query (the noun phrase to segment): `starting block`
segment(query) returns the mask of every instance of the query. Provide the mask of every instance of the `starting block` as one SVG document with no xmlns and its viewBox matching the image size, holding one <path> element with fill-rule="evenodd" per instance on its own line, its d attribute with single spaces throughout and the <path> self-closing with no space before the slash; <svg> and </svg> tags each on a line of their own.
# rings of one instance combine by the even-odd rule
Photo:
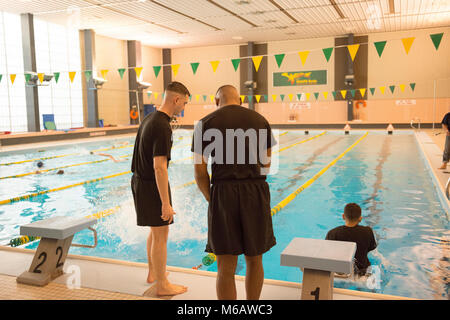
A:
<svg viewBox="0 0 450 320">
<path fill-rule="evenodd" d="M 333 289 L 334 273 L 353 274 L 353 258 L 356 251 L 356 243 L 352 242 L 299 238 L 294 238 L 281 254 L 281 265 L 301 268 L 303 272 L 303 278 L 301 300 L 333 300 Z"/>
<path fill-rule="evenodd" d="M 28 271 L 22 273 L 16 280 L 19 283 L 41 286 L 45 286 L 52 280 L 63 274 L 63 268 L 70 246 L 95 247 L 97 243 L 97 238 L 96 231 L 90 227 L 98 221 L 94 218 L 53 217 L 51 218 L 31 223 L 20 227 L 20 234 L 24 235 L 41 237 L 40 242 Z M 87 228 L 94 232 L 94 236 L 95 242 L 94 246 L 72 244 L 74 234 Z"/>
</svg>

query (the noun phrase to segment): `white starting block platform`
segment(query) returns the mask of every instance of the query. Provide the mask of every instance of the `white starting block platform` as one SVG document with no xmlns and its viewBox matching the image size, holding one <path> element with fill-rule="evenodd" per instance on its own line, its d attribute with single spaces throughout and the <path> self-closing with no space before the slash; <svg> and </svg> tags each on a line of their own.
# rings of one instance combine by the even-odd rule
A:
<svg viewBox="0 0 450 320">
<path fill-rule="evenodd" d="M 94 218 L 82 218 L 60 217 L 51 218 L 31 223 L 20 227 L 20 234 L 30 236 L 41 237 L 40 242 L 28 271 L 21 274 L 16 280 L 21 283 L 40 286 L 44 286 L 54 279 L 63 274 L 63 266 L 73 239 L 74 234 L 84 229 L 88 228 L 94 232 L 95 242 L 96 242 L 96 231 L 90 227 L 98 221 Z"/>
<path fill-rule="evenodd" d="M 299 238 L 294 238 L 281 254 L 281 265 L 301 268 L 303 272 L 303 279 L 301 300 L 332 300 L 333 296 L 333 288 L 334 272 L 349 274 L 353 274 L 353 258 L 356 251 L 356 243 L 352 242 Z"/>
</svg>

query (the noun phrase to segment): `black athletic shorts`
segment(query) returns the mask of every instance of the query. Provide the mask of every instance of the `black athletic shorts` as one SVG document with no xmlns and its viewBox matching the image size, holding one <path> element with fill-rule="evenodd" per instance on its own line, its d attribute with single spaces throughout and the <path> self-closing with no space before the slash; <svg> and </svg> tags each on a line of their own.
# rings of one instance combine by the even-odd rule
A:
<svg viewBox="0 0 450 320">
<path fill-rule="evenodd" d="M 263 254 L 276 244 L 276 240 L 273 231 L 270 202 L 270 194 L 269 187 L 264 179 L 253 179 L 249 180 L 229 180 L 216 182 L 212 185 L 210 201 L 208 211 L 208 241 L 205 252 L 212 252 L 217 255 L 237 255 L 244 254 L 248 256 L 254 256 Z"/>
<path fill-rule="evenodd" d="M 162 213 L 162 205 L 156 181 L 152 180 L 144 180 L 133 174 L 131 181 L 131 185 L 137 217 L 137 226 L 162 226 L 169 225 L 168 221 L 164 221 L 161 217 Z M 169 184 L 169 195 L 170 203 L 172 206 L 172 201 L 170 188 Z"/>
</svg>

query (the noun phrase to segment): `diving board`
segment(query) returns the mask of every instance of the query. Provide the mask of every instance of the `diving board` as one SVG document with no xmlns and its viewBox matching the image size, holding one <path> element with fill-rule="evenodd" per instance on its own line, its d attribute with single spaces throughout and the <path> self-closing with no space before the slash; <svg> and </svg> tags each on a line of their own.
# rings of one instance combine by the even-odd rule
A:
<svg viewBox="0 0 450 320">
<path fill-rule="evenodd" d="M 315 239 L 301 238 L 294 238 L 281 254 L 281 266 L 297 267 L 303 269 L 303 278 L 301 300 L 333 300 L 333 281 L 335 272 L 349 274 L 353 274 L 353 258 L 356 251 L 356 243 L 352 242 Z"/>
<path fill-rule="evenodd" d="M 39 286 L 45 286 L 52 280 L 63 274 L 63 268 L 70 246 L 74 246 L 95 247 L 97 242 L 96 231 L 90 227 L 98 221 L 94 218 L 53 217 L 48 219 L 34 222 L 20 227 L 20 234 L 23 235 L 41 237 L 40 242 L 28 271 L 22 273 L 16 280 L 21 283 Z M 95 246 L 76 245 L 72 243 L 73 238 L 76 233 L 87 228 L 94 232 Z"/>
</svg>

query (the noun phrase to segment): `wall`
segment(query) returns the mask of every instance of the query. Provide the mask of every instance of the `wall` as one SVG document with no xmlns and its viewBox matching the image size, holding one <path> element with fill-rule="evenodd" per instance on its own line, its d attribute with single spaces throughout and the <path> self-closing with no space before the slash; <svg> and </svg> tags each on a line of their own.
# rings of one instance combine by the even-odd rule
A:
<svg viewBox="0 0 450 320">
<path fill-rule="evenodd" d="M 368 44 L 362 44 L 368 52 L 368 80 L 367 88 L 376 87 L 375 95 L 370 95 L 368 88 L 365 95 L 367 106 L 357 110 L 359 120 L 370 123 L 407 123 L 416 118 L 423 122 L 440 122 L 442 115 L 450 110 L 450 50 L 449 27 L 389 33 L 377 33 L 368 35 Z M 323 55 L 322 48 L 334 47 L 334 37 L 326 38 L 269 42 L 268 47 L 267 68 L 269 102 L 256 103 L 255 108 L 275 124 L 296 123 L 342 123 L 346 121 L 346 108 L 345 101 L 334 101 L 332 93 L 335 87 L 334 70 L 336 61 L 334 51 L 328 63 Z M 231 59 L 239 57 L 239 45 L 172 49 L 172 64 L 180 64 L 177 76 L 172 74 L 172 80 L 184 83 L 193 95 L 185 111 L 185 117 L 180 119 L 181 124 L 192 124 L 215 109 L 214 103 L 210 98 L 222 84 L 231 84 L 240 89 L 240 71 L 233 68 Z M 305 70 L 327 70 L 327 81 L 326 85 L 284 87 L 273 87 L 273 72 L 300 71 Z M 143 46 L 143 80 L 153 84 L 150 90 L 158 93 L 158 97 L 144 95 L 144 103 L 162 104 L 163 72 L 156 79 L 152 66 L 162 64 L 162 50 Z M 98 67 L 103 61 L 107 65 L 126 65 L 126 47 L 123 41 L 97 37 L 101 39 L 96 44 Z M 126 96 L 118 93 L 101 99 L 101 114 L 118 123 L 128 124 L 128 108 Z M 429 34 L 445 32 L 438 51 L 433 47 Z M 415 40 L 408 55 L 404 51 L 401 38 L 415 36 Z M 372 42 L 388 40 L 380 59 Z M 108 78 L 110 88 L 127 90 L 127 81 L 117 82 Z M 303 67 L 297 52 L 306 50 L 310 52 Z M 284 60 L 279 69 L 274 56 L 278 53 L 286 53 Z M 210 60 L 221 60 L 216 72 L 212 72 Z M 302 101 L 297 101 L 296 93 L 311 93 L 308 102 L 302 94 Z M 191 62 L 200 62 L 198 69 L 194 76 L 190 65 Z M 410 91 L 409 82 L 416 82 L 415 92 Z M 397 85 L 393 95 L 388 88 L 391 84 Z M 384 95 L 380 93 L 378 86 L 386 86 Z M 405 91 L 400 91 L 398 84 L 406 84 Z M 277 101 L 272 100 L 271 94 L 278 94 Z M 313 96 L 314 91 L 320 93 L 318 100 Z M 280 94 L 286 94 L 284 101 L 280 101 Z M 412 105 L 398 105 L 399 100 Z M 111 52 L 123 52 L 123 55 L 117 54 L 111 56 Z M 324 91 L 329 93 L 327 99 L 322 95 Z M 127 107 L 119 110 L 123 102 Z M 288 97 L 289 93 L 293 95 L 292 102 Z M 434 79 L 441 79 L 436 81 L 436 91 L 434 87 Z M 119 77 L 117 72 L 111 72 L 114 76 Z M 206 101 L 202 98 L 207 95 Z"/>
<path fill-rule="evenodd" d="M 152 91 L 159 92 L 161 96 L 161 94 L 164 90 L 163 85 L 163 71 L 162 68 L 157 78 L 152 67 L 157 66 L 162 64 L 162 49 L 154 48 L 147 46 L 142 45 L 142 61 L 143 67 L 142 76 L 142 81 L 147 82 L 151 82 L 152 86 L 144 92 L 144 104 L 158 103 L 160 104 L 162 100 L 159 95 L 157 100 L 151 96 L 149 97 L 146 91 Z"/>
<path fill-rule="evenodd" d="M 362 119 L 372 122 L 386 122 L 386 115 L 388 115 L 392 122 L 408 122 L 413 119 L 423 122 L 440 122 L 445 114 L 450 111 L 450 27 L 409 31 L 374 34 L 369 35 L 369 56 L 368 87 L 376 87 L 375 95 L 368 94 L 367 108 L 362 111 Z M 436 51 L 429 34 L 445 32 L 438 50 Z M 416 37 L 408 54 L 406 54 L 401 39 L 412 36 Z M 372 42 L 388 40 L 381 57 L 379 56 Z M 409 100 L 413 105 L 397 105 L 396 100 Z M 379 89 L 379 86 L 387 86 L 383 95 Z M 397 85 L 393 94 L 390 90 L 389 85 Z M 406 84 L 403 93 L 398 86 L 400 84 Z M 408 84 L 417 83 L 413 92 Z"/>
<path fill-rule="evenodd" d="M 97 70 L 97 76 L 101 77 L 100 70 L 105 69 L 109 70 L 106 76 L 107 82 L 103 85 L 102 89 L 98 90 L 98 103 L 99 119 L 103 119 L 105 125 L 112 124 L 129 124 L 128 97 L 128 88 L 127 73 L 125 73 L 122 80 L 117 69 L 127 67 L 127 45 L 125 41 L 102 36 L 96 34 L 95 39 L 95 51 L 96 59 L 95 63 Z"/>
</svg>

